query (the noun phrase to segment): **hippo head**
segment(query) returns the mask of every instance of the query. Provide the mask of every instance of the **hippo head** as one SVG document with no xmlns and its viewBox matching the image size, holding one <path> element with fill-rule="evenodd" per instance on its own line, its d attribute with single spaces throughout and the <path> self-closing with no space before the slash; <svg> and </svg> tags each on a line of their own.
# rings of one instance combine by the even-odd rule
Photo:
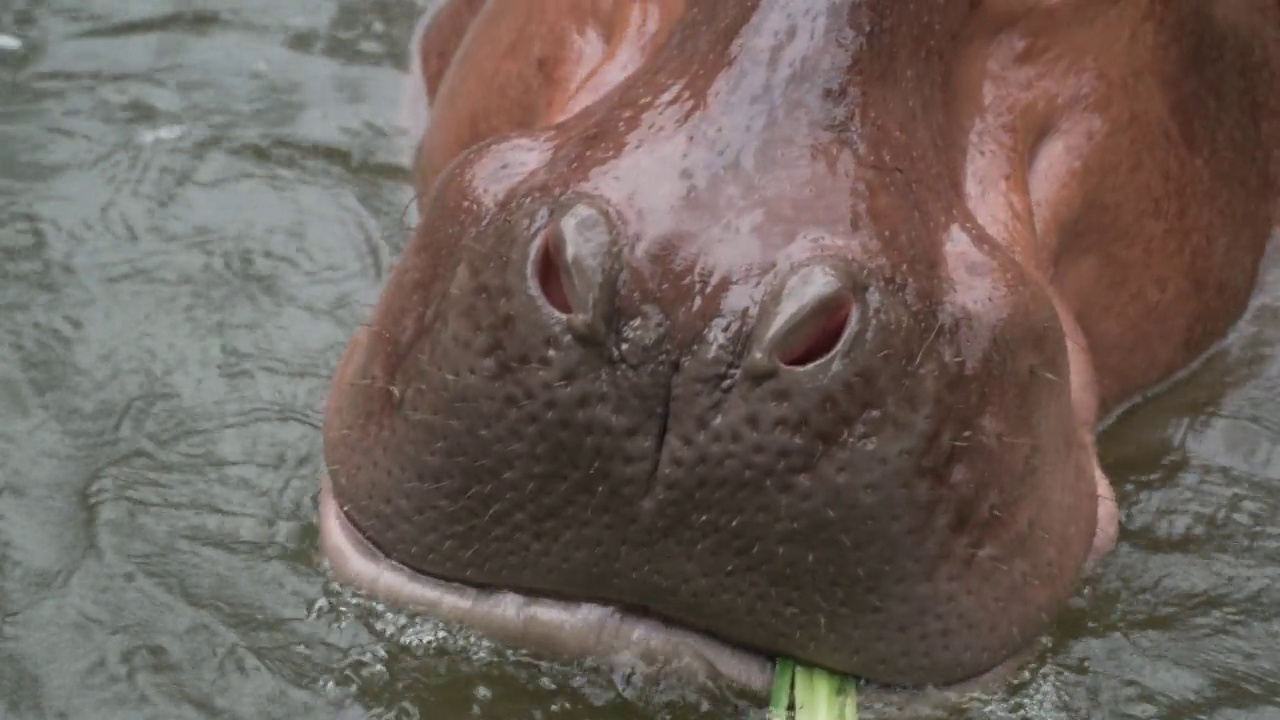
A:
<svg viewBox="0 0 1280 720">
<path fill-rule="evenodd" d="M 430 187 L 421 224 L 404 251 L 369 321 L 351 340 L 333 384 L 323 429 L 329 477 L 322 495 L 322 541 L 339 574 L 391 600 L 471 624 L 515 644 L 718 672 L 752 687 L 768 686 L 769 659 L 782 655 L 888 685 L 952 684 L 979 676 L 1029 648 L 1071 594 L 1094 541 L 1097 505 L 1092 444 L 1074 409 L 1066 332 L 1046 283 L 978 222 L 965 199 L 945 57 L 925 53 L 909 72 L 844 12 L 818 5 L 789 15 L 756 10 L 710 36 L 679 28 L 661 52 L 619 90 L 553 126 L 502 136 L 467 150 Z M 801 22 L 813 32 L 779 33 L 780 24 Z"/>
</svg>

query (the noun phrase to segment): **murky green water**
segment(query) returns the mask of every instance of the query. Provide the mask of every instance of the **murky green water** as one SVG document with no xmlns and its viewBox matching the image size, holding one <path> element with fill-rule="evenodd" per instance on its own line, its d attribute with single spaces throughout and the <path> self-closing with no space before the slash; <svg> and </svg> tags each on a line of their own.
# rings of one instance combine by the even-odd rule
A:
<svg viewBox="0 0 1280 720">
<path fill-rule="evenodd" d="M 616 718 L 726 718 L 744 714 L 722 698 L 627 696 L 602 671 L 550 665 L 431 623 L 360 602 L 330 583 L 317 563 L 313 519 L 320 467 L 320 409 L 338 352 L 376 294 L 405 236 L 406 142 L 398 133 L 404 51 L 417 9 L 409 0 L 112 0 L 52 2 L 0 0 L 0 718 Z M 957 718 L 1280 718 L 1280 275 L 1274 275 L 1256 309 L 1235 338 L 1185 381 L 1127 416 L 1104 435 L 1103 450 L 1124 507 L 1121 545 L 1062 621 L 1044 658 L 1003 695 L 957 712 Z"/>
</svg>

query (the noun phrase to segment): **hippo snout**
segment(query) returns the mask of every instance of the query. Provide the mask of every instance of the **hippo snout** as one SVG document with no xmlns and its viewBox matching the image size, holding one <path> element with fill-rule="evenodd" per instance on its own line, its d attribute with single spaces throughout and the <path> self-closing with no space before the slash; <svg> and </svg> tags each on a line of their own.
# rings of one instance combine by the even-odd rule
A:
<svg viewBox="0 0 1280 720">
<path fill-rule="evenodd" d="M 1051 302 L 1020 269 L 973 232 L 949 225 L 944 255 L 931 274 L 909 275 L 865 250 L 875 238 L 865 234 L 776 255 L 788 259 L 746 265 L 728 282 L 689 261 L 689 236 L 653 243 L 632 209 L 588 188 L 540 188 L 531 181 L 491 204 L 477 202 L 461 181 L 447 181 L 397 266 L 369 324 L 352 340 L 334 382 L 324 428 L 332 497 L 349 527 L 400 570 L 458 589 L 603 607 L 763 657 L 784 655 L 888 684 L 949 683 L 979 675 L 1027 646 L 1069 595 L 1093 538 L 1093 470 L 1072 416 L 1065 344 Z M 976 271 L 990 289 L 977 300 L 958 296 L 944 280 Z M 600 627 L 566 622 L 563 633 L 600 634 Z"/>
</svg>

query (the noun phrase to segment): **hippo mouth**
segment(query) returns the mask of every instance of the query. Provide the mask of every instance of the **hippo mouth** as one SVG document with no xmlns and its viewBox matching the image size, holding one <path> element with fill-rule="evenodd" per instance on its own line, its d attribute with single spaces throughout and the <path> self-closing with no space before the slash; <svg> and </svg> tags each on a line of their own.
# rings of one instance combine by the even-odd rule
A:
<svg viewBox="0 0 1280 720">
<path fill-rule="evenodd" d="M 661 675 L 673 672 L 682 680 L 704 681 L 719 677 L 749 691 L 767 692 L 772 679 L 772 661 L 764 655 L 737 648 L 709 636 L 613 606 L 532 596 L 508 590 L 480 588 L 432 577 L 399 564 L 375 547 L 342 510 L 326 477 L 320 496 L 319 520 L 322 551 L 329 560 L 334 574 L 382 601 L 407 609 L 419 610 L 446 621 L 466 625 L 495 640 L 551 654 L 572 657 L 587 657 L 616 665 L 655 670 Z"/>
<path fill-rule="evenodd" d="M 768 696 L 773 680 L 775 657 L 730 643 L 703 632 L 616 605 L 537 596 L 507 589 L 478 587 L 430 576 L 397 562 L 378 549 L 342 510 L 327 476 L 322 479 L 318 517 L 321 550 L 337 580 L 352 585 L 373 599 L 451 623 L 466 626 L 497 642 L 561 658 L 590 659 L 634 681 L 655 683 L 672 682 L 699 685 L 728 684 L 731 688 L 761 698 Z M 909 712 L 915 717 L 1006 679 L 1036 651 L 1031 647 L 979 676 L 958 683 L 918 687 L 889 686 L 859 677 L 860 706 L 890 713 Z"/>
</svg>

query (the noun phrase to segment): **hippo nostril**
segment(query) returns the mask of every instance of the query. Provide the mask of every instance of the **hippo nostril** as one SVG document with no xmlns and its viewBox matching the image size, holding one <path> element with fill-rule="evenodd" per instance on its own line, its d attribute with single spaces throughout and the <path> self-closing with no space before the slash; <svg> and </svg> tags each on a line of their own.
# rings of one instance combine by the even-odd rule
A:
<svg viewBox="0 0 1280 720">
<path fill-rule="evenodd" d="M 538 291 L 552 309 L 564 317 L 569 331 L 582 340 L 603 341 L 617 286 L 617 240 L 614 226 L 604 212 L 587 200 L 575 200 L 563 210 L 554 213 L 535 245 L 532 274 Z"/>
<path fill-rule="evenodd" d="M 564 264 L 562 244 L 545 241 L 539 244 L 536 253 L 536 269 L 538 286 L 549 305 L 558 312 L 564 315 L 572 314 L 573 308 L 569 299 L 563 270 Z"/>
<path fill-rule="evenodd" d="M 814 365 L 834 355 L 860 321 L 860 313 L 851 278 L 837 268 L 827 264 L 817 264 L 802 268 L 794 273 L 766 299 L 748 350 L 744 368 L 753 376 L 766 377 L 775 373 L 781 368 L 800 369 Z"/>
<path fill-rule="evenodd" d="M 777 348 L 777 359 L 781 365 L 789 367 L 800 367 L 812 364 L 831 353 L 843 335 L 852 310 L 852 298 L 840 297 L 832 300 L 828 305 L 817 307 L 797 324 L 785 337 L 781 338 Z"/>
</svg>

